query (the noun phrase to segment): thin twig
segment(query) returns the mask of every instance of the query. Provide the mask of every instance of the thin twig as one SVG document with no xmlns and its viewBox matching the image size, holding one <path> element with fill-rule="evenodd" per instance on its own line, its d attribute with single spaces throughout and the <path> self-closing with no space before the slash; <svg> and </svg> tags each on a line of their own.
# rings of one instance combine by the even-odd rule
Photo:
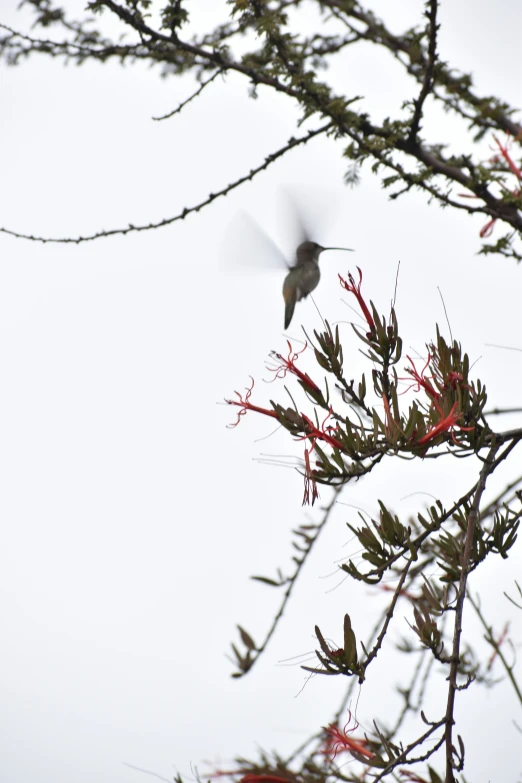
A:
<svg viewBox="0 0 522 783">
<path fill-rule="evenodd" d="M 159 774 L 149 770 L 124 762 L 124 765 L 127 767 L 143 773 L 154 777 L 166 783 L 172 783 L 172 781 L 164 777 Z"/>
<path fill-rule="evenodd" d="M 266 157 L 264 163 L 253 169 L 246 175 L 238 179 L 215 193 L 211 193 L 208 198 L 191 207 L 185 208 L 178 215 L 153 223 L 136 226 L 131 224 L 126 228 L 114 229 L 97 232 L 91 235 L 81 236 L 73 238 L 54 238 L 28 235 L 0 227 L 0 232 L 19 238 L 45 243 L 76 244 L 114 235 L 125 235 L 132 232 L 140 232 L 163 227 L 184 219 L 191 213 L 197 212 L 217 199 L 226 195 L 245 182 L 251 180 L 262 171 L 266 169 L 279 158 L 295 147 L 306 143 L 315 137 L 326 132 L 332 127 L 332 122 L 310 131 L 302 137 L 291 138 L 285 146 Z"/>
<path fill-rule="evenodd" d="M 305 565 L 312 550 L 329 519 L 332 511 L 343 486 L 334 487 L 331 501 L 324 508 L 324 513 L 323 518 L 317 526 L 313 537 L 310 541 L 306 550 L 302 552 L 302 557 L 294 562 L 298 563 L 295 571 L 288 581 L 288 586 L 285 592 L 278 611 L 274 618 L 270 627 L 261 645 L 256 647 L 255 654 L 249 661 L 249 666 L 246 672 L 238 672 L 235 676 L 240 677 L 249 672 L 267 647 L 283 615 L 297 580 Z"/>
<path fill-rule="evenodd" d="M 201 83 L 200 87 L 187 99 L 179 104 L 177 108 L 165 115 L 151 118 L 155 121 L 160 121 L 168 119 L 181 112 L 183 108 L 198 96 L 219 74 L 223 73 L 223 69 L 217 69 L 211 77 Z"/>
<path fill-rule="evenodd" d="M 499 506 L 501 502 L 505 497 L 507 493 L 515 487 L 522 482 L 522 476 L 519 476 L 518 478 L 511 482 L 500 492 L 498 496 L 487 505 L 481 512 L 481 517 L 484 519 L 491 515 Z"/>
<path fill-rule="evenodd" d="M 501 649 L 500 645 L 495 639 L 493 635 L 492 627 L 487 624 L 477 601 L 476 602 L 468 591 L 467 597 L 474 609 L 486 633 L 485 639 L 493 648 L 501 661 L 508 676 L 512 684 L 516 694 L 521 704 L 522 704 L 522 692 L 513 673 L 513 667 L 509 665 Z"/>
<path fill-rule="evenodd" d="M 362 682 L 368 666 L 377 655 L 381 647 L 389 625 L 393 617 L 394 610 L 402 589 L 410 567 L 414 559 L 410 558 L 407 562 L 402 572 L 386 614 L 386 618 L 375 644 L 362 666 L 363 671 L 359 679 Z"/>
<path fill-rule="evenodd" d="M 438 729 L 445 724 L 443 719 L 431 725 L 427 731 L 416 740 L 411 743 L 374 778 L 372 779 L 372 783 L 377 783 L 382 780 L 394 769 L 400 764 L 405 764 L 416 763 L 421 760 L 424 760 L 434 754 L 443 743 L 443 738 L 440 739 L 433 748 L 428 751 L 422 758 L 409 759 L 408 757 L 411 751 L 420 746 Z"/>
</svg>

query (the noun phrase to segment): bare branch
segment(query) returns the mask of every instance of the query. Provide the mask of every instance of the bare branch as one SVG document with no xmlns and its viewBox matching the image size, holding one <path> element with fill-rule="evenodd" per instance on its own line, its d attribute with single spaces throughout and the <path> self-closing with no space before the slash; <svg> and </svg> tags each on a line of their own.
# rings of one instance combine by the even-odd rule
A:
<svg viewBox="0 0 522 783">
<path fill-rule="evenodd" d="M 269 5 L 263 0 L 251 0 L 248 12 L 240 13 L 240 22 L 221 25 L 212 34 L 188 41 L 181 40 L 177 28 L 168 34 L 152 29 L 138 8 L 108 0 L 98 0 L 97 8 L 106 7 L 139 36 L 140 43 L 125 48 L 102 41 L 99 33 L 83 28 L 81 23 L 66 21 L 62 9 L 52 9 L 49 1 L 42 14 L 41 3 L 35 1 L 39 25 L 60 24 L 76 36 L 76 41 L 61 43 L 30 38 L 7 28 L 10 37 L 19 35 L 27 42 L 27 52 L 13 53 L 14 57 L 37 50 L 52 56 L 63 54 L 80 62 L 90 58 L 103 61 L 111 57 L 148 59 L 180 74 L 188 70 L 196 70 L 199 79 L 206 69 L 214 73 L 186 102 L 165 117 L 172 116 L 197 96 L 218 72 L 234 71 L 243 75 L 255 86 L 264 85 L 298 102 L 305 118 L 316 112 L 330 120 L 338 138 L 348 137 L 353 143 L 346 153 L 360 165 L 367 159 L 393 174 L 383 179 L 385 186 L 398 181 L 403 186 L 390 195 L 395 198 L 413 188 L 418 188 L 444 205 L 508 223 L 517 233 L 522 234 L 522 216 L 516 193 L 495 196 L 490 187 L 497 180 L 481 163 L 474 164 L 469 155 L 444 157 L 440 145 L 421 142 L 418 137 L 424 102 L 430 93 L 438 97 L 437 90 L 446 90 L 448 105 L 472 108 L 474 125 L 500 128 L 517 135 L 522 128 L 510 120 L 511 110 L 493 99 L 479 97 L 471 92 L 469 76 L 458 77 L 436 59 L 437 1 L 430 0 L 428 12 L 428 46 L 424 48 L 417 31 L 409 31 L 402 36 L 393 36 L 381 22 L 358 5 L 334 0 L 326 0 L 320 5 L 330 8 L 334 16 L 349 28 L 351 35 L 345 38 L 315 35 L 302 39 L 282 32 L 286 19 L 283 10 L 300 5 L 298 0 Z M 335 52 L 358 40 L 368 40 L 387 49 L 395 56 L 408 57 L 406 67 L 422 85 L 409 126 L 401 120 L 388 121 L 382 125 L 374 125 L 365 114 L 354 112 L 350 106 L 358 99 L 337 95 L 305 65 L 307 58 Z M 225 42 L 248 29 L 261 33 L 267 43 L 263 48 L 236 59 Z M 172 218 L 143 226 L 98 232 L 91 237 L 67 238 L 71 242 L 161 227 L 205 206 L 214 199 L 210 198 Z M 518 254 L 512 246 L 514 234 L 499 238 L 497 245 L 484 247 L 484 252 L 495 252 L 518 258 Z M 456 183 L 478 199 L 472 207 L 452 196 L 450 187 Z M 408 171 L 396 157 L 396 152 L 416 162 L 416 170 Z M 10 231 L 12 235 L 43 241 L 45 239 Z M 9 51 L 9 41 L 4 41 L 3 50 Z"/>
<path fill-rule="evenodd" d="M 311 131 L 301 137 L 291 138 L 286 145 L 268 156 L 262 164 L 215 193 L 211 193 L 205 200 L 191 207 L 184 208 L 181 213 L 157 222 L 136 226 L 131 224 L 126 228 L 113 229 L 99 232 L 89 235 L 72 238 L 65 237 L 61 238 L 54 238 L 30 235 L 17 232 L 1 227 L 0 232 L 15 237 L 43 243 L 77 244 L 115 235 L 126 235 L 130 233 L 151 230 L 166 226 L 180 220 L 184 220 L 189 214 L 197 212 L 217 199 L 227 194 L 247 181 L 251 180 L 291 149 L 302 144 L 305 144 L 313 138 L 328 131 L 333 124 L 329 123 Z"/>
<path fill-rule="evenodd" d="M 370 663 L 377 655 L 381 647 L 394 613 L 395 607 L 404 585 L 410 567 L 413 561 L 411 557 L 405 565 L 398 583 L 395 589 L 392 600 L 386 612 L 385 621 L 377 638 L 376 642 L 371 651 L 363 663 L 363 674 L 360 676 L 363 678 Z"/>
<path fill-rule="evenodd" d="M 201 83 L 200 87 L 188 98 L 184 102 L 180 103 L 178 107 L 169 113 L 165 115 L 157 117 L 152 117 L 152 119 L 156 121 L 160 121 L 168 119 L 181 112 L 182 109 L 193 100 L 198 97 L 209 84 L 221 73 L 223 73 L 222 69 L 218 69 L 211 77 Z"/>
</svg>

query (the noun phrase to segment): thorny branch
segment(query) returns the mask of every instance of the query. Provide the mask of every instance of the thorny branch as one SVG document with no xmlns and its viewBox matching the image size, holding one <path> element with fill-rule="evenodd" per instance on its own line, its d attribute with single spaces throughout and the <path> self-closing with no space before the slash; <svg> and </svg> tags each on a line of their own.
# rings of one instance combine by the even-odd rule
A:
<svg viewBox="0 0 522 783">
<path fill-rule="evenodd" d="M 331 122 L 317 129 L 308 131 L 305 135 L 297 138 L 292 138 L 280 149 L 266 157 L 263 163 L 250 171 L 247 175 L 241 177 L 220 190 L 210 194 L 206 199 L 193 206 L 185 208 L 175 216 L 153 223 L 137 226 L 130 224 L 127 228 L 114 229 L 106 231 L 100 231 L 90 235 L 68 238 L 53 238 L 29 235 L 23 234 L 0 227 L 0 232 L 19 238 L 29 239 L 43 243 L 76 244 L 97 239 L 101 237 L 120 235 L 125 235 L 132 232 L 140 232 L 162 227 L 184 219 L 191 213 L 196 213 L 220 197 L 226 195 L 247 181 L 252 180 L 257 174 L 266 169 L 279 158 L 291 149 L 308 142 L 313 138 L 327 132 L 331 129 Z"/>
<path fill-rule="evenodd" d="M 181 112 L 183 108 L 198 97 L 209 84 L 211 84 L 222 71 L 218 69 L 207 79 L 201 82 L 199 87 L 191 96 L 181 103 L 173 110 L 165 115 L 157 117 L 152 117 L 153 120 L 158 121 L 169 119 Z"/>
<path fill-rule="evenodd" d="M 361 677 L 363 678 L 366 671 L 371 662 L 375 659 L 378 653 L 381 648 L 394 614 L 395 607 L 400 596 L 410 568 L 414 559 L 410 559 L 402 571 L 400 578 L 396 587 L 392 598 L 385 615 L 385 620 L 375 643 L 372 649 L 364 661 L 362 668 Z"/>
<path fill-rule="evenodd" d="M 181 74 L 192 71 L 202 83 L 194 94 L 168 116 L 178 112 L 205 89 L 218 72 L 236 72 L 246 78 L 254 87 L 265 86 L 287 96 L 301 108 L 303 121 L 317 113 L 328 120 L 336 139 L 349 139 L 350 145 L 345 152 L 356 168 L 373 159 L 375 171 L 388 170 L 389 175 L 382 180 L 385 187 L 402 184 L 390 197 L 394 198 L 416 187 L 442 204 L 472 214 L 486 214 L 492 224 L 499 219 L 513 229 L 492 245 L 484 245 L 483 252 L 497 252 L 519 258 L 512 242 L 522 233 L 521 197 L 519 190 L 494 192 L 499 178 L 490 165 L 473 160 L 467 149 L 463 155 L 444 156 L 441 145 L 419 137 L 427 99 L 439 100 L 482 132 L 491 129 L 508 133 L 514 140 L 522 138 L 522 127 L 512 119 L 513 109 L 493 97 L 482 97 L 473 92 L 471 76 L 457 73 L 436 57 L 438 0 L 428 0 L 426 27 L 409 30 L 401 36 L 392 34 L 384 23 L 354 0 L 323 0 L 309 3 L 319 14 L 330 13 L 324 24 L 342 24 L 350 35 L 299 34 L 300 1 L 269 3 L 265 0 L 242 0 L 234 4 L 235 19 L 185 41 L 179 31 L 187 16 L 180 2 L 164 7 L 162 28 L 156 30 L 141 11 L 139 1 L 94 0 L 89 7 L 94 13 L 107 9 L 137 34 L 140 42 L 124 46 L 113 44 L 94 29 L 92 20 L 69 22 L 63 10 L 53 8 L 50 0 L 27 0 L 37 13 L 37 23 L 43 26 L 62 26 L 71 37 L 64 41 L 40 40 L 5 27 L 7 34 L 0 42 L 0 56 L 13 63 L 30 54 L 62 55 L 83 62 L 89 59 L 149 59 L 152 64 L 162 64 L 166 73 Z M 320 81 L 315 70 L 348 46 L 354 45 L 367 40 L 389 51 L 421 86 L 418 96 L 410 101 L 411 117 L 392 119 L 378 125 L 363 111 L 356 111 L 353 105 L 359 98 L 335 94 L 326 82 Z M 81 242 L 112 235 L 159 228 L 200 209 L 262 171 L 261 167 L 176 217 L 139 226 L 97 232 L 89 236 L 46 241 Z M 233 45 L 237 37 L 246 38 L 255 47 L 245 54 L 234 56 Z M 455 183 L 475 198 L 473 205 L 462 201 L 450 191 Z M 36 241 L 46 238 L 5 228 L 2 232 Z M 272 155 L 274 160 L 290 149 L 286 146 Z M 410 171 L 404 164 L 410 159 L 417 167 Z M 203 79 L 204 72 L 211 71 L 210 80 Z"/>
</svg>

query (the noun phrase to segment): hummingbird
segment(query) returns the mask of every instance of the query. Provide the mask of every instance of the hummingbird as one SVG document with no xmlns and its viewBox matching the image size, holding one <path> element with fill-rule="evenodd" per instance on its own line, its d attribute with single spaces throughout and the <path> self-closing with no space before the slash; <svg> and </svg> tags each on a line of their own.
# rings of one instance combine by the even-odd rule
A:
<svg viewBox="0 0 522 783">
<path fill-rule="evenodd" d="M 324 247 L 313 241 L 305 240 L 297 248 L 295 262 L 286 277 L 283 284 L 283 295 L 285 303 L 285 310 L 284 329 L 288 328 L 292 319 L 296 303 L 305 298 L 316 288 L 320 280 L 319 256 L 323 251 L 334 250 L 341 250 L 353 252 L 353 249 L 336 247 Z"/>
</svg>

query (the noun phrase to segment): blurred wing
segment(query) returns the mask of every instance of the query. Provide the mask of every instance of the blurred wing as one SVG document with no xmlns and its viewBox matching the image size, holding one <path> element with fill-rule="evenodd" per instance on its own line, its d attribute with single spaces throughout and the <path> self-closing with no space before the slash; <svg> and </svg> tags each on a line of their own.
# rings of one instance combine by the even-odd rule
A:
<svg viewBox="0 0 522 783">
<path fill-rule="evenodd" d="M 299 205 L 296 198 L 292 193 L 288 187 L 280 188 L 279 200 L 281 205 L 279 209 L 279 213 L 283 218 L 286 232 L 289 236 L 289 243 L 293 248 L 297 248 L 300 244 L 306 241 L 318 241 L 313 234 L 313 230 L 303 213 L 303 209 Z"/>
<path fill-rule="evenodd" d="M 285 257 L 279 248 L 253 218 L 245 212 L 240 212 L 233 220 L 225 233 L 220 250 L 220 266 L 224 271 L 232 273 L 243 272 L 250 273 L 259 270 L 263 271 L 288 270 L 289 265 Z"/>
<path fill-rule="evenodd" d="M 346 239 L 338 239 L 339 228 L 334 228 L 336 217 L 340 204 L 339 198 L 331 191 L 321 186 L 312 187 L 303 183 L 299 185 L 287 185 L 280 190 L 279 199 L 280 207 L 278 211 L 284 223 L 285 234 L 289 235 L 289 246 L 295 248 L 304 241 L 314 241 L 326 247 L 351 245 Z"/>
</svg>

